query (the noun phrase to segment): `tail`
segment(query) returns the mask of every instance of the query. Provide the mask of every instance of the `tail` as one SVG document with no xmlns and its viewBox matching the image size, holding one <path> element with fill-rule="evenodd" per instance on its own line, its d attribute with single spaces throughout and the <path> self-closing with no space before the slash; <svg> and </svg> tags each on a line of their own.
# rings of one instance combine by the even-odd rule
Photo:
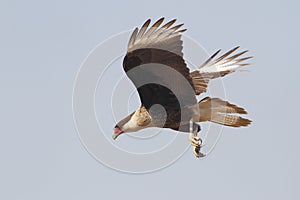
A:
<svg viewBox="0 0 300 200">
<path fill-rule="evenodd" d="M 252 121 L 248 119 L 246 119 L 236 115 L 237 114 L 247 114 L 247 111 L 244 109 L 228 102 L 222 100 L 218 98 L 213 98 L 207 97 L 203 99 L 197 104 L 199 105 L 200 115 L 199 122 L 209 121 L 228 126 L 235 127 L 248 126 Z"/>
</svg>

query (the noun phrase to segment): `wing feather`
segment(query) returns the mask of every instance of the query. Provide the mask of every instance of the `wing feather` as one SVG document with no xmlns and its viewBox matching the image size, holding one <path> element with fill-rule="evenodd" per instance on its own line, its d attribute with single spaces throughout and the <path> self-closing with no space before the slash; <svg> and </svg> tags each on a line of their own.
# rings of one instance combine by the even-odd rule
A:
<svg viewBox="0 0 300 200">
<path fill-rule="evenodd" d="M 181 56 L 183 56 L 182 52 L 182 48 L 178 45 L 174 45 L 172 46 L 173 43 L 177 43 L 181 41 L 181 40 L 180 36 L 178 40 L 173 40 L 171 39 L 179 35 L 187 29 L 180 30 L 180 28 L 184 25 L 182 24 L 172 26 L 176 22 L 176 18 L 166 23 L 162 26 L 160 27 L 164 20 L 164 18 L 161 18 L 158 20 L 149 28 L 150 23 L 150 19 L 145 22 L 140 29 L 137 29 L 137 32 L 134 31 L 129 42 L 127 50 L 127 53 L 132 52 L 135 50 L 143 48 L 154 48 L 161 49 L 172 52 Z M 179 48 L 174 48 L 174 46 L 178 47 Z"/>
<path fill-rule="evenodd" d="M 181 33 L 187 29 L 181 29 L 183 24 L 174 25 L 176 18 L 164 24 L 164 18 L 160 18 L 150 27 L 150 20 L 147 20 L 140 29 L 136 28 L 133 33 L 129 41 L 127 53 L 123 61 L 123 67 L 127 75 L 137 88 L 142 104 L 147 109 L 156 104 L 162 105 L 170 115 L 168 119 L 173 122 L 172 116 L 174 116 L 174 112 L 177 113 L 180 119 L 180 107 L 178 97 L 181 98 L 181 106 L 189 106 L 197 104 L 194 87 L 190 73 L 183 58 L 182 47 Z M 175 75 L 169 72 L 176 70 L 181 78 L 175 76 Z M 153 83 L 140 86 L 142 81 L 153 82 Z M 171 71 L 160 68 L 159 64 L 171 69 Z M 191 114 L 189 110 L 185 115 L 189 119 L 191 118 Z M 131 70 L 133 69 L 143 69 L 140 71 Z M 189 89 L 186 88 L 186 83 L 188 83 Z M 181 120 L 177 118 L 175 121 L 179 122 Z"/>
<path fill-rule="evenodd" d="M 129 48 L 131 46 L 133 46 L 136 39 L 137 34 L 138 32 L 138 28 L 135 28 L 135 29 L 132 34 L 129 40 L 128 47 Z"/>
<path fill-rule="evenodd" d="M 198 95 L 206 91 L 210 80 L 218 77 L 222 77 L 228 74 L 235 72 L 238 68 L 249 65 L 249 63 L 241 63 L 244 61 L 248 60 L 252 58 L 252 56 L 244 57 L 241 58 L 239 57 L 248 52 L 248 50 L 243 51 L 239 53 L 235 54 L 230 57 L 227 56 L 229 56 L 239 48 L 239 46 L 238 46 L 234 48 L 225 53 L 219 57 L 215 59 L 215 57 L 219 54 L 221 50 L 220 49 L 217 51 L 211 56 L 197 69 L 190 74 L 193 80 L 194 88 L 195 86 L 196 95 Z"/>
<path fill-rule="evenodd" d="M 149 18 L 142 26 L 142 27 L 138 33 L 136 37 L 136 40 L 142 40 L 143 38 L 143 36 L 147 29 L 151 21 Z"/>
<path fill-rule="evenodd" d="M 149 38 L 150 35 L 157 30 L 157 29 L 161 24 L 164 20 L 164 17 L 161 18 L 154 23 L 145 34 L 145 37 L 148 38 Z"/>
</svg>

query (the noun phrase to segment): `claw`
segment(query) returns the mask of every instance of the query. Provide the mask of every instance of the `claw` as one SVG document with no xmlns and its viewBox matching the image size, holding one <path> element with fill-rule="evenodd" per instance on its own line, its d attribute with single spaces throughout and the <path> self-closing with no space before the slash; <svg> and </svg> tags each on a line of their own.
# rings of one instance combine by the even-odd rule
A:
<svg viewBox="0 0 300 200">
<path fill-rule="evenodd" d="M 192 145 L 193 145 L 193 149 L 194 155 L 198 158 L 206 156 L 204 154 L 200 152 L 200 150 L 202 146 L 202 139 L 200 137 L 192 135 L 190 135 L 189 139 Z"/>
<path fill-rule="evenodd" d="M 198 158 L 201 158 L 205 157 L 205 154 L 201 153 L 202 152 L 198 152 L 194 155 Z"/>
<path fill-rule="evenodd" d="M 197 146 L 199 147 L 194 147 L 194 151 L 193 151 L 195 156 L 198 158 L 199 158 L 202 157 L 200 158 L 205 157 L 205 156 L 206 155 L 200 152 L 201 146 Z"/>
<path fill-rule="evenodd" d="M 198 136 L 197 135 L 197 130 L 195 133 L 193 130 L 193 123 L 191 119 L 190 122 L 190 133 L 189 137 L 190 143 L 193 145 L 193 149 L 194 155 L 198 158 L 206 156 L 204 154 L 200 152 L 200 150 L 202 146 L 202 141 L 200 137 Z"/>
<path fill-rule="evenodd" d="M 198 158 L 200 157 L 200 147 L 194 147 L 194 150 L 193 151 L 195 156 Z"/>
</svg>

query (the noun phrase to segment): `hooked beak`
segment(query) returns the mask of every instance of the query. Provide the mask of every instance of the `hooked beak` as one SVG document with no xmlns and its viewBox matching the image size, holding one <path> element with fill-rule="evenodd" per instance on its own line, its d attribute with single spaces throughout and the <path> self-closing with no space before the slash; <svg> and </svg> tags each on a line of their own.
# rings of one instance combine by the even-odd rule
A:
<svg viewBox="0 0 300 200">
<path fill-rule="evenodd" d="M 114 140 L 121 134 L 125 132 L 123 131 L 117 126 L 114 128 L 114 133 L 112 137 Z"/>
</svg>

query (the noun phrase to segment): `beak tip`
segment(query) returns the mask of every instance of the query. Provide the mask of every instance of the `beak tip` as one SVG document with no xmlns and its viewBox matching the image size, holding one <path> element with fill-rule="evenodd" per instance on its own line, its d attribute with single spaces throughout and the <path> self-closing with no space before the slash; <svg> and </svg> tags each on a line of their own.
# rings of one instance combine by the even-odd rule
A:
<svg viewBox="0 0 300 200">
<path fill-rule="evenodd" d="M 122 131 L 117 125 L 114 129 L 114 133 L 112 137 L 114 141 L 115 140 L 116 140 L 117 137 L 125 131 Z"/>
<path fill-rule="evenodd" d="M 112 139 L 115 140 L 116 140 L 119 135 L 120 134 L 116 134 L 116 133 L 112 135 Z"/>
</svg>

